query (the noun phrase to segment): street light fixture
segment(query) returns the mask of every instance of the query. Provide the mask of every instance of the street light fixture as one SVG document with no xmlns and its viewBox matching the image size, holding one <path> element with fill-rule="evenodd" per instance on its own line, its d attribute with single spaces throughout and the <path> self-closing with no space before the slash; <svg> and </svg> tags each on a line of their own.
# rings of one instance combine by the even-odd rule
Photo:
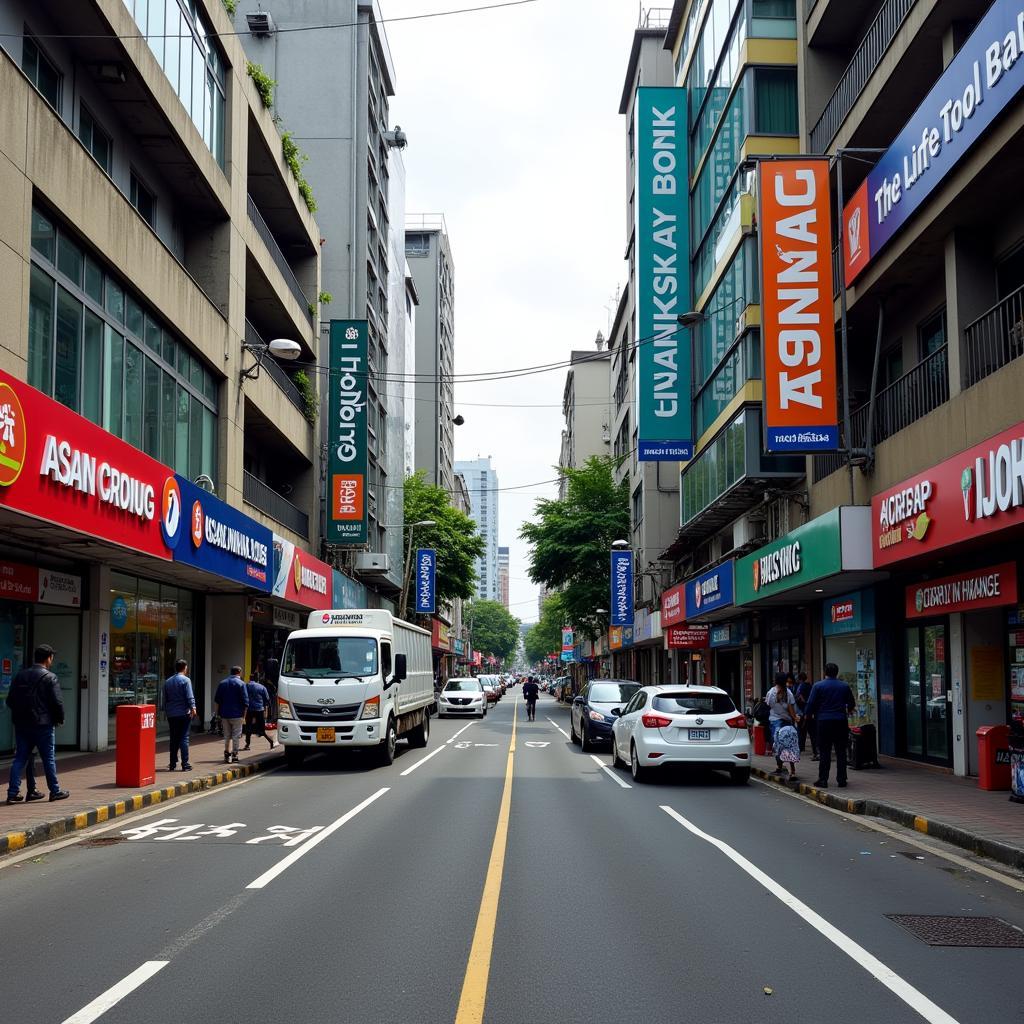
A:
<svg viewBox="0 0 1024 1024">
<path fill-rule="evenodd" d="M 300 344 L 292 339 L 277 338 L 272 340 L 268 343 L 254 342 L 245 342 L 242 347 L 244 351 L 250 352 L 254 357 L 253 364 L 240 370 L 240 380 L 247 379 L 254 380 L 258 378 L 265 358 L 268 353 L 278 359 L 284 361 L 294 361 L 300 357 L 302 350 Z"/>
<path fill-rule="evenodd" d="M 611 546 L 613 549 L 620 550 L 629 549 L 629 542 L 621 539 L 617 539 L 612 542 Z"/>
<path fill-rule="evenodd" d="M 408 592 L 411 579 L 411 552 L 414 532 L 418 528 L 433 527 L 437 525 L 436 521 L 430 520 L 424 520 L 409 524 L 406 524 L 409 534 L 407 545 L 400 609 L 400 618 L 405 619 L 407 612 L 407 604 Z"/>
</svg>

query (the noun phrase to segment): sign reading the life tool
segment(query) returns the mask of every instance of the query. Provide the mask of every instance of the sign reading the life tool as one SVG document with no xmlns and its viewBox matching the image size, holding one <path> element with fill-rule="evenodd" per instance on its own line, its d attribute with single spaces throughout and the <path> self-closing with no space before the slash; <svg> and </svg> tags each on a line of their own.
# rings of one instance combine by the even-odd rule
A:
<svg viewBox="0 0 1024 1024">
<path fill-rule="evenodd" d="M 1024 9 L 1019 0 L 995 0 L 888 150 L 882 156 L 844 209 L 845 283 L 850 286 L 879 251 L 890 241 L 1024 86 Z"/>
<path fill-rule="evenodd" d="M 761 277 L 764 359 L 764 407 L 765 449 L 770 452 L 818 452 L 838 449 L 834 318 L 832 294 L 832 251 L 827 158 L 803 158 L 788 160 L 764 160 L 759 165 Z"/>
<path fill-rule="evenodd" d="M 416 573 L 416 611 L 420 614 L 434 614 L 436 601 L 436 551 L 432 549 L 419 548 L 416 553 L 415 569 Z"/>
<path fill-rule="evenodd" d="M 634 118 L 636 145 L 636 319 L 638 430 L 638 460 L 643 461 L 688 461 L 694 456 L 691 400 L 691 362 L 689 330 L 681 327 L 676 318 L 690 308 L 689 269 L 689 208 L 687 173 L 686 89 L 641 87 L 637 89 Z"/>
</svg>

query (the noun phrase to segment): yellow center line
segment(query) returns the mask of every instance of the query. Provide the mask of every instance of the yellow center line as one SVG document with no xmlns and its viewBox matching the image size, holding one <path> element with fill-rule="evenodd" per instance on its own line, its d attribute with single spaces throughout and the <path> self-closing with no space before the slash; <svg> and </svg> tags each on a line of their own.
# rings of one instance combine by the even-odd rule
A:
<svg viewBox="0 0 1024 1024">
<path fill-rule="evenodd" d="M 484 1014 L 497 914 L 504 867 L 509 822 L 518 711 L 518 696 L 514 707 L 512 731 L 500 808 L 472 944 L 463 983 L 455 1024 L 481 1024 Z"/>
</svg>

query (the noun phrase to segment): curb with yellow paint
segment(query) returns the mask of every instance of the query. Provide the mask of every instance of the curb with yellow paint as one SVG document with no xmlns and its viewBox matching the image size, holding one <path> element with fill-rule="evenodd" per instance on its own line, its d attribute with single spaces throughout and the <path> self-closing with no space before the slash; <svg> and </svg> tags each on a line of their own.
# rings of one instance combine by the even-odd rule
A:
<svg viewBox="0 0 1024 1024">
<path fill-rule="evenodd" d="M 111 803 L 48 821 L 40 822 L 24 830 L 0 834 L 0 856 L 53 840 L 137 810 L 243 778 L 283 763 L 282 755 L 270 756 L 265 755 L 260 759 L 227 770 L 193 778 L 172 786 L 162 787 L 130 795 Z"/>
<path fill-rule="evenodd" d="M 806 783 L 791 784 L 785 779 L 764 769 L 754 766 L 751 771 L 757 777 L 787 790 L 797 792 L 825 806 L 847 813 L 884 819 L 1017 869 L 1024 870 L 1024 849 L 978 835 L 958 826 L 928 818 L 898 805 L 871 798 L 852 798 L 839 795 Z"/>
</svg>

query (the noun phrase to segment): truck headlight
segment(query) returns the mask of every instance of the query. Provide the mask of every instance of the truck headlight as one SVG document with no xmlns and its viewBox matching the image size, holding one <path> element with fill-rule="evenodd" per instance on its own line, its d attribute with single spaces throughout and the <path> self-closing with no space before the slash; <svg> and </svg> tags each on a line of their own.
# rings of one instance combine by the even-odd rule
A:
<svg viewBox="0 0 1024 1024">
<path fill-rule="evenodd" d="M 365 702 L 363 708 L 361 715 L 361 719 L 375 719 L 380 717 L 380 697 L 377 696 Z"/>
<path fill-rule="evenodd" d="M 291 707 L 290 702 L 280 697 L 277 698 L 278 710 L 278 719 L 294 719 L 294 715 Z"/>
</svg>

